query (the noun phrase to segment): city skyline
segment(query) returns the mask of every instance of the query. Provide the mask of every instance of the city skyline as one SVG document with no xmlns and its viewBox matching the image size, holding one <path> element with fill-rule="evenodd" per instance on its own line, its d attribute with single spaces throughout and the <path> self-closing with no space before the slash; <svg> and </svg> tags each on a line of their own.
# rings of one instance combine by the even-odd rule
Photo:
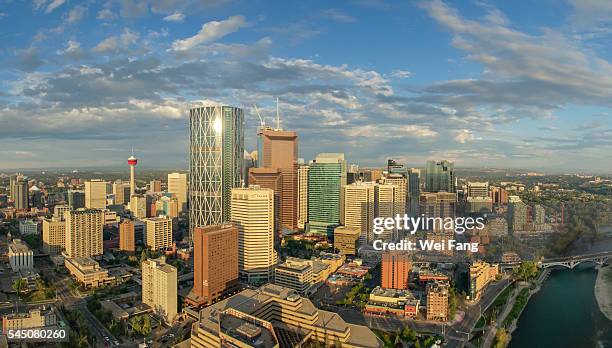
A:
<svg viewBox="0 0 612 348">
<path fill-rule="evenodd" d="M 501 3 L 417 2 L 379 2 L 357 1 L 332 7 L 324 3 L 269 5 L 237 1 L 140 3 L 110 1 L 103 4 L 40 1 L 0 5 L 0 26 L 4 28 L 0 93 L 0 133 L 0 169 L 105 166 L 120 166 L 132 146 L 145 167 L 187 168 L 189 132 L 188 109 L 192 102 L 206 100 L 241 107 L 245 112 L 245 150 L 255 150 L 259 121 L 252 107 L 257 104 L 268 125 L 274 125 L 275 97 L 280 97 L 281 128 L 297 132 L 300 139 L 299 157 L 312 160 L 318 153 L 343 152 L 349 162 L 378 167 L 388 158 L 421 166 L 429 159 L 449 159 L 459 167 L 517 168 L 561 172 L 610 172 L 610 104 L 612 89 L 609 40 L 610 3 L 602 2 L 531 3 L 530 11 L 545 14 L 533 19 L 525 19 L 523 5 Z"/>
</svg>

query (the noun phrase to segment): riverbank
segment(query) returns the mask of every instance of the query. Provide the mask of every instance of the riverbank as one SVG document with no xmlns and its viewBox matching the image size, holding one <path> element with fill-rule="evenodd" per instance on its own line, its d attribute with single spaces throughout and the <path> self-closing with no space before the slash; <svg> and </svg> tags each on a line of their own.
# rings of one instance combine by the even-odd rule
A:
<svg viewBox="0 0 612 348">
<path fill-rule="evenodd" d="M 599 308 L 602 313 L 608 320 L 612 321 L 612 266 L 605 267 L 599 267 L 598 273 L 595 285 L 595 295 Z"/>
</svg>

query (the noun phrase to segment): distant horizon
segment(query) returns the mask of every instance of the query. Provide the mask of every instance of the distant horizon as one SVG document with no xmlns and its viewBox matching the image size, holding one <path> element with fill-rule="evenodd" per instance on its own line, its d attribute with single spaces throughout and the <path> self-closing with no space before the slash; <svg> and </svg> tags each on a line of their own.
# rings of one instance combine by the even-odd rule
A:
<svg viewBox="0 0 612 348">
<path fill-rule="evenodd" d="M 501 172 L 513 172 L 513 174 L 521 174 L 534 173 L 546 175 L 581 175 L 604 176 L 612 176 L 612 171 L 608 172 L 600 172 L 583 170 L 577 171 L 549 170 L 528 168 L 509 168 L 489 167 L 457 166 L 456 163 L 454 169 L 460 171 L 467 171 L 471 170 L 478 171 L 482 171 L 493 170 Z M 74 170 L 86 172 L 96 171 L 105 172 L 120 172 L 125 171 L 129 176 L 129 168 L 127 164 L 124 166 L 105 166 L 101 167 L 97 166 L 61 167 L 20 168 L 0 168 L 0 173 L 4 174 L 8 174 L 20 172 L 57 171 L 74 171 Z M 136 167 L 138 174 L 138 170 L 165 171 L 189 172 L 189 168 L 180 168 L 173 166 L 149 166 L 140 164 Z M 387 165 L 381 166 L 363 166 L 356 163 L 347 162 L 347 164 L 357 164 L 360 169 L 385 169 Z M 424 170 L 426 166 L 407 165 L 406 168 L 416 168 Z"/>
</svg>

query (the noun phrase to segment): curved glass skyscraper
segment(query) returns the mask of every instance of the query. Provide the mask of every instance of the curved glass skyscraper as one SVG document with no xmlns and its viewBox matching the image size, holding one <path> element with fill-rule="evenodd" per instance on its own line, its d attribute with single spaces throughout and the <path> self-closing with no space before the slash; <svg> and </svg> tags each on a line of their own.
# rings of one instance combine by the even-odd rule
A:
<svg viewBox="0 0 612 348">
<path fill-rule="evenodd" d="M 213 106 L 199 106 L 190 108 L 189 203 L 190 242 L 191 243 L 194 228 L 230 221 L 231 213 L 231 188 L 241 187 L 243 182 L 244 155 L 244 114 L 242 109 L 236 107 L 221 105 Z"/>
</svg>

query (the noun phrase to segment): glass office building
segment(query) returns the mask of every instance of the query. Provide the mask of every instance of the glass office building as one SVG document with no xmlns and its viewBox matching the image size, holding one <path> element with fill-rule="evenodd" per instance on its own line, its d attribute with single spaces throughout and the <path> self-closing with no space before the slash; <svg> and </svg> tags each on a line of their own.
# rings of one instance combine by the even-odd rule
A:
<svg viewBox="0 0 612 348">
<path fill-rule="evenodd" d="M 332 236 L 335 227 L 340 223 L 341 186 L 346 185 L 346 164 L 343 153 L 324 153 L 318 155 L 315 160 L 310 163 L 308 173 L 308 234 L 315 234 Z"/>
<path fill-rule="evenodd" d="M 199 106 L 190 108 L 190 143 L 188 196 L 190 232 L 190 242 L 194 228 L 230 221 L 231 213 L 231 188 L 242 187 L 244 167 L 244 114 L 242 109 L 236 107 L 221 105 Z"/>
</svg>

